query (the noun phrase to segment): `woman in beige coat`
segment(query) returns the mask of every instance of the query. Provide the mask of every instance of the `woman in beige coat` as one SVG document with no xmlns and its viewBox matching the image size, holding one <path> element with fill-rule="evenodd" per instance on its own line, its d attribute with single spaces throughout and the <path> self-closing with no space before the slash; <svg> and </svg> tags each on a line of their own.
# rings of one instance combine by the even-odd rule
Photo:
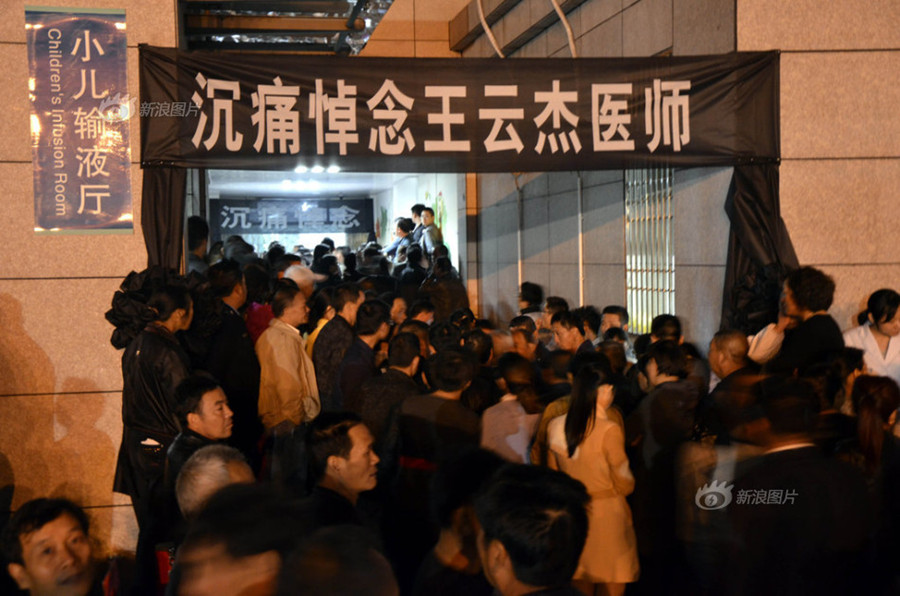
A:
<svg viewBox="0 0 900 596">
<path fill-rule="evenodd" d="M 625 498 L 634 489 L 634 481 L 624 449 L 624 434 L 618 413 L 614 408 L 610 410 L 613 398 L 613 388 L 609 381 L 611 374 L 608 362 L 586 365 L 576 375 L 572 389 L 572 402 L 568 413 L 551 421 L 548 432 L 551 455 L 548 462 L 550 467 L 561 470 L 585 484 L 591 497 L 588 537 L 574 578 L 576 586 L 586 594 L 623 595 L 626 583 L 637 581 L 639 570 L 636 542 L 630 509 Z"/>
</svg>

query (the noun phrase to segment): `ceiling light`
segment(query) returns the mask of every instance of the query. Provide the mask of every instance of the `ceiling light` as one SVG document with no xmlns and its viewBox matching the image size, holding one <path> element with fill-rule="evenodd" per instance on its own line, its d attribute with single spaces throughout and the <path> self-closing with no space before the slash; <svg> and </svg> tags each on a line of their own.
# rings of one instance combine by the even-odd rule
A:
<svg viewBox="0 0 900 596">
<path fill-rule="evenodd" d="M 325 171 L 324 167 L 320 165 L 317 165 L 312 167 L 310 171 L 314 174 L 319 174 Z"/>
<path fill-rule="evenodd" d="M 332 174 L 340 173 L 341 169 L 339 166 L 336 165 L 332 165 L 327 168 L 327 173 Z"/>
</svg>

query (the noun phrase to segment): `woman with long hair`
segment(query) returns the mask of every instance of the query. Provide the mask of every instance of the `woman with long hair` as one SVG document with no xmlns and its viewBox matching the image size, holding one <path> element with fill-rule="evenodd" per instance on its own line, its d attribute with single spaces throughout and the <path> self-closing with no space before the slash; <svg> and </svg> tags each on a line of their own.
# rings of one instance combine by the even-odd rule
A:
<svg viewBox="0 0 900 596">
<path fill-rule="evenodd" d="M 837 456 L 857 467 L 865 475 L 872 501 L 872 511 L 875 521 L 874 554 L 876 559 L 871 565 L 872 573 L 863 592 L 875 594 L 895 594 L 900 582 L 900 569 L 896 562 L 900 556 L 900 441 L 891 433 L 897 418 L 897 411 L 900 406 L 900 386 L 889 377 L 864 375 L 857 378 L 853 386 L 852 399 L 857 418 L 857 436 L 838 445 Z"/>
<path fill-rule="evenodd" d="M 805 371 L 804 378 L 815 386 L 820 402 L 820 408 L 816 431 L 816 442 L 829 454 L 833 453 L 836 447 L 857 434 L 857 422 L 853 403 L 851 397 L 855 380 L 867 374 L 863 350 L 856 348 L 846 347 L 832 355 L 830 359 L 811 366 Z"/>
<path fill-rule="evenodd" d="M 851 329 L 844 333 L 845 346 L 862 349 L 868 370 L 871 374 L 891 377 L 895 382 L 900 383 L 900 334 L 900 294 L 892 289 L 879 289 L 868 298 L 866 309 L 859 314 L 857 319 L 859 326 Z"/>
<path fill-rule="evenodd" d="M 561 470 L 585 484 L 591 497 L 590 520 L 587 540 L 574 578 L 576 586 L 586 594 L 623 595 L 626 583 L 637 581 L 639 570 L 636 542 L 630 509 L 625 498 L 634 488 L 634 481 L 624 449 L 624 432 L 620 423 L 614 422 L 609 414 L 614 394 L 610 364 L 605 359 L 585 366 L 578 371 L 573 381 L 571 403 L 568 413 L 551 421 L 548 432 L 551 455 L 548 459 L 549 467 Z"/>
<path fill-rule="evenodd" d="M 308 355 L 312 358 L 313 347 L 316 339 L 319 333 L 322 329 L 336 314 L 332 305 L 334 293 L 334 287 L 325 287 L 316 291 L 311 298 L 309 317 L 309 321 L 314 323 L 315 326 L 306 338 L 306 350 Z"/>
<path fill-rule="evenodd" d="M 832 354 L 827 358 L 809 367 L 804 373 L 803 377 L 815 384 L 820 400 L 820 412 L 824 414 L 830 411 L 838 411 L 848 416 L 854 416 L 853 405 L 851 399 L 852 388 L 855 381 L 859 376 L 870 373 L 865 363 L 863 350 L 851 347 L 846 347 L 841 350 Z"/>
<path fill-rule="evenodd" d="M 892 433 L 897 417 L 897 410 L 900 405 L 900 388 L 892 379 L 882 376 L 863 375 L 858 377 L 854 383 L 851 397 L 857 422 L 857 433 L 854 439 L 841 447 L 842 457 L 858 467 L 871 482 L 877 482 L 882 473 L 885 461 L 897 456 L 900 445 Z"/>
</svg>

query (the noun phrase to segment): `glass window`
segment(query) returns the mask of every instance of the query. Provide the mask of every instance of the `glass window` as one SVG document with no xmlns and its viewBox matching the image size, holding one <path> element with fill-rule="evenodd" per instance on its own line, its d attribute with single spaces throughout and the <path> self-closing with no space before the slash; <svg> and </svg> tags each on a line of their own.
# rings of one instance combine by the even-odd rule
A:
<svg viewBox="0 0 900 596">
<path fill-rule="evenodd" d="M 625 170 L 625 232 L 626 298 L 630 319 L 630 330 L 634 333 L 649 333 L 652 319 L 659 314 L 675 314 L 675 262 L 672 197 L 673 181 L 673 169 L 657 169 Z"/>
</svg>

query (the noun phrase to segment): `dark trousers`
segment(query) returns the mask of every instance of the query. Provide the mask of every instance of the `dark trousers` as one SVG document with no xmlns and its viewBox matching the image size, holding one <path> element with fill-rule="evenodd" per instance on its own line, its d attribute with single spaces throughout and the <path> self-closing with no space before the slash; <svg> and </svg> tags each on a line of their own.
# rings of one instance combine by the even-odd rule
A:
<svg viewBox="0 0 900 596">
<path fill-rule="evenodd" d="M 260 478 L 270 480 L 293 495 L 299 497 L 307 496 L 312 487 L 308 485 L 308 462 L 305 439 L 308 427 L 308 423 L 302 423 L 290 432 L 269 434 L 265 441 L 263 457 L 263 467 Z"/>
</svg>

